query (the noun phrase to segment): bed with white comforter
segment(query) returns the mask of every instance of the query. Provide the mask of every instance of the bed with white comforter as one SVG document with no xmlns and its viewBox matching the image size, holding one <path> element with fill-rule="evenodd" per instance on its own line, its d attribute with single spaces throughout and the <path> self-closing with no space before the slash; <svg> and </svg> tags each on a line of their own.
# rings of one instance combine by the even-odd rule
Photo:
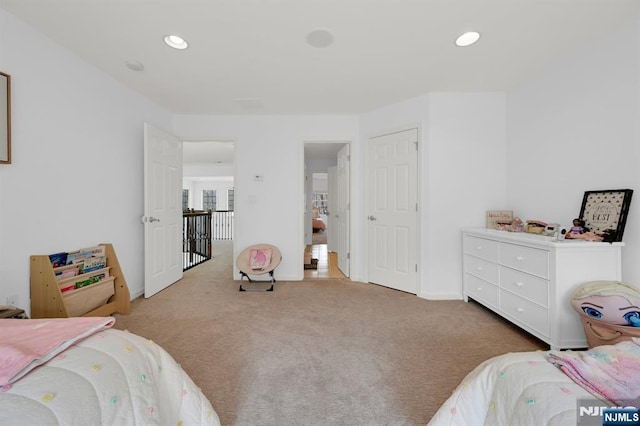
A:
<svg viewBox="0 0 640 426">
<path fill-rule="evenodd" d="M 542 351 L 505 354 L 485 361 L 469 373 L 430 421 L 430 426 L 451 425 L 469 426 L 474 425 L 576 425 L 578 420 L 582 422 L 595 420 L 595 424 L 600 424 L 601 416 L 591 419 L 583 417 L 589 415 L 579 409 L 578 402 L 584 407 L 636 406 L 640 408 L 640 339 L 634 338 L 629 341 L 611 345 L 599 346 L 586 351 Z"/>
<path fill-rule="evenodd" d="M 429 425 L 523 425 L 556 425 L 560 426 L 576 424 L 576 398 L 593 398 L 590 394 L 579 386 L 552 364 L 547 361 L 545 352 L 523 352 L 503 355 L 484 362 L 467 376 L 431 420 Z"/>
<path fill-rule="evenodd" d="M 135 425 L 142 424 L 171 425 L 220 425 L 219 418 L 210 403 L 192 380 L 166 351 L 152 341 L 128 332 L 100 327 L 73 338 L 64 337 L 62 343 L 34 349 L 27 346 L 41 337 L 27 338 L 10 343 L 6 338 L 9 334 L 8 321 L 23 321 L 25 325 L 32 321 L 40 321 L 48 325 L 66 320 L 0 320 L 0 397 L 0 425 Z M 44 349 L 43 353 L 33 356 L 28 353 Z M 34 322 L 34 333 L 43 327 Z M 25 366 L 25 355 L 32 361 Z"/>
</svg>

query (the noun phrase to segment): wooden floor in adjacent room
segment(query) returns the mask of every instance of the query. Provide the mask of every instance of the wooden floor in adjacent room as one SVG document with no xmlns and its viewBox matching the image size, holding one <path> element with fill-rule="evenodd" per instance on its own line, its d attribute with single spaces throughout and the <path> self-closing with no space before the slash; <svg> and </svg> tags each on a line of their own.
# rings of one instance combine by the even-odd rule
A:
<svg viewBox="0 0 640 426">
<path fill-rule="evenodd" d="M 313 259 L 318 259 L 318 265 L 317 269 L 305 269 L 304 274 L 304 279 L 316 279 L 339 278 L 345 278 L 345 276 L 338 267 L 337 253 L 328 251 L 327 244 L 314 244 L 316 245 L 307 246 L 307 250 L 310 250 Z"/>
</svg>

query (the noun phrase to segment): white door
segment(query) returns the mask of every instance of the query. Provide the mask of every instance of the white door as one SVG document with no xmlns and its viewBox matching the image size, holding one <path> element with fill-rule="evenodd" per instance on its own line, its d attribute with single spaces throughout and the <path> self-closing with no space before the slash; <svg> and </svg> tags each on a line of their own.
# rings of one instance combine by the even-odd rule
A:
<svg viewBox="0 0 640 426">
<path fill-rule="evenodd" d="M 175 137 L 145 122 L 144 129 L 144 212 L 143 221 L 145 229 L 145 297 L 150 297 L 183 277 L 182 253 L 182 142 Z"/>
<path fill-rule="evenodd" d="M 336 226 L 336 231 L 333 236 L 337 240 L 335 245 L 338 259 L 338 267 L 345 276 L 350 277 L 350 145 L 346 144 L 338 153 L 337 162 L 337 187 L 336 206 L 334 209 Z"/>
<path fill-rule="evenodd" d="M 327 250 L 333 252 L 337 252 L 338 249 L 337 244 L 336 232 L 338 229 L 336 212 L 338 188 L 337 171 L 337 166 L 332 166 L 327 168 L 327 186 L 328 190 L 327 201 L 328 208 L 327 217 L 328 222 L 327 225 Z"/>
<path fill-rule="evenodd" d="M 372 138 L 368 142 L 367 172 L 368 266 L 369 281 L 375 283 L 417 295 L 417 149 L 418 137 L 417 128 Z"/>
</svg>

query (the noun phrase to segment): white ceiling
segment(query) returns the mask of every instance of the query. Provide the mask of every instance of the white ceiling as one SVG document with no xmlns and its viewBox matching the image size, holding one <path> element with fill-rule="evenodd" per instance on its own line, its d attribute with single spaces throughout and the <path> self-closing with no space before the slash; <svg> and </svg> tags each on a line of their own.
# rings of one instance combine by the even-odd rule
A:
<svg viewBox="0 0 640 426">
<path fill-rule="evenodd" d="M 598 36 L 627 19 L 640 16 L 640 1 L 635 0 L 113 0 L 0 0 L 0 6 L 120 81 L 174 113 L 197 114 L 358 114 L 429 92 L 452 91 L 504 90 L 525 79 L 552 59 Z M 335 42 L 327 48 L 314 48 L 306 43 L 307 34 L 318 27 L 330 30 Z M 478 44 L 465 48 L 456 47 L 453 40 L 468 29 L 483 34 Z M 191 46 L 182 52 L 168 48 L 161 40 L 169 33 L 181 35 Z M 136 73 L 126 66 L 126 62 L 143 64 L 144 70 Z"/>
</svg>

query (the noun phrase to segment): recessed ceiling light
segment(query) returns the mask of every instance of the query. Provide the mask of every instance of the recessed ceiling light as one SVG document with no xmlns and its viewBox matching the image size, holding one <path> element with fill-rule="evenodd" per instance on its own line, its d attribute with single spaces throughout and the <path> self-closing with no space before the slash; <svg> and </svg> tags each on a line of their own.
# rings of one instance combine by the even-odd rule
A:
<svg viewBox="0 0 640 426">
<path fill-rule="evenodd" d="M 479 32 L 475 32 L 471 31 L 473 32 L 467 32 L 461 35 L 457 38 L 455 42 L 457 46 L 463 47 L 471 45 L 475 43 L 479 40 L 480 36 Z"/>
<path fill-rule="evenodd" d="M 320 28 L 312 31 L 306 36 L 307 43 L 313 47 L 320 48 L 324 48 L 329 46 L 333 44 L 334 38 L 333 34 L 329 30 Z"/>
<path fill-rule="evenodd" d="M 169 46 L 176 49 L 182 50 L 187 48 L 188 44 L 184 39 L 179 36 L 175 35 L 168 35 L 164 37 L 164 42 Z"/>
</svg>

